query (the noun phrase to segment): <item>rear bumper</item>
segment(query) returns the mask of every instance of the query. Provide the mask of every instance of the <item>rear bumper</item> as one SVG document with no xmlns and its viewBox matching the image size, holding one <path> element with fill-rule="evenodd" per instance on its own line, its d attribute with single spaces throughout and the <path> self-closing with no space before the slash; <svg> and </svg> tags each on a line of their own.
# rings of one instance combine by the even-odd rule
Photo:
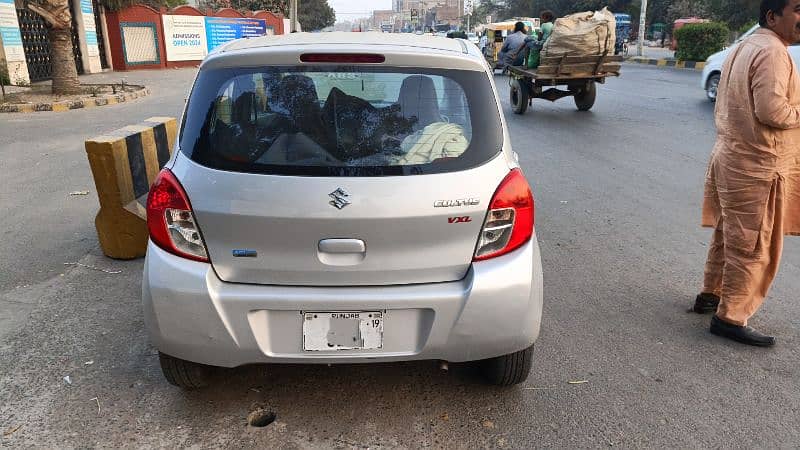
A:
<svg viewBox="0 0 800 450">
<path fill-rule="evenodd" d="M 538 244 L 534 236 L 531 242 L 514 252 L 492 260 L 474 263 L 464 279 L 454 282 L 382 287 L 304 287 L 233 284 L 220 281 L 209 264 L 186 260 L 166 253 L 151 242 L 148 247 L 143 280 L 144 317 L 152 342 L 160 351 L 179 358 L 216 366 L 232 367 L 252 363 L 347 363 L 436 359 L 458 362 L 483 359 L 519 351 L 532 345 L 539 335 L 542 310 L 542 270 Z M 384 311 L 384 348 L 377 350 L 350 350 L 331 352 L 303 352 L 302 311 Z"/>
</svg>

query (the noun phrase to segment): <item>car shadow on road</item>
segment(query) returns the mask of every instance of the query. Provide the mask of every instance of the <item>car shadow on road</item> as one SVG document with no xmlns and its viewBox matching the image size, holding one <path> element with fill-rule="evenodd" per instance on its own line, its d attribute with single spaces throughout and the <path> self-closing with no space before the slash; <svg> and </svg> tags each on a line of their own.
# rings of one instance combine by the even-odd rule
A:
<svg viewBox="0 0 800 450">
<path fill-rule="evenodd" d="M 219 370 L 211 387 L 194 391 L 182 391 L 165 384 L 155 388 L 167 397 L 166 405 L 175 415 L 188 411 L 206 411 L 210 416 L 204 422 L 226 417 L 245 426 L 253 412 L 264 411 L 274 414 L 276 421 L 313 434 L 315 438 L 335 440 L 337 436 L 357 436 L 372 429 L 391 429 L 404 422 L 417 433 L 423 430 L 455 430 L 466 426 L 494 428 L 492 421 L 502 410 L 503 404 L 520 404 L 524 392 L 521 387 L 495 387 L 486 385 L 475 368 L 469 364 L 451 364 L 448 371 L 440 370 L 436 361 L 330 365 L 259 364 Z M 369 443 L 359 441 L 350 443 L 356 446 Z"/>
</svg>

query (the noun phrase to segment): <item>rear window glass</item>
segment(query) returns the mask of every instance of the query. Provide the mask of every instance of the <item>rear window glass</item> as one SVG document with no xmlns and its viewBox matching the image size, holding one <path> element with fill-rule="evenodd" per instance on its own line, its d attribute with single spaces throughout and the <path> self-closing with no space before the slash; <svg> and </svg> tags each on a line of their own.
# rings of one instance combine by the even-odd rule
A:
<svg viewBox="0 0 800 450">
<path fill-rule="evenodd" d="M 493 92 L 487 75 L 482 72 L 352 66 L 278 67 L 202 70 L 195 84 L 182 126 L 179 148 L 196 162 L 216 169 L 256 173 L 321 176 L 370 176 L 439 173 L 464 169 L 482 164 L 497 154 L 502 146 L 502 129 Z"/>
</svg>

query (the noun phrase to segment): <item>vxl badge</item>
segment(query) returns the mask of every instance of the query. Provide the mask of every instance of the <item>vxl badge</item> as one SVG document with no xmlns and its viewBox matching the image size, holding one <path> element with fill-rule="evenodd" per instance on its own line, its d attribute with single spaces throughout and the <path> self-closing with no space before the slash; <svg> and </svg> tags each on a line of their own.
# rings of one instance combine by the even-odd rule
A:
<svg viewBox="0 0 800 450">
<path fill-rule="evenodd" d="M 327 195 L 333 199 L 328 203 L 340 210 L 351 203 L 348 199 L 350 194 L 345 191 L 341 188 L 338 188 L 333 192 Z"/>
</svg>

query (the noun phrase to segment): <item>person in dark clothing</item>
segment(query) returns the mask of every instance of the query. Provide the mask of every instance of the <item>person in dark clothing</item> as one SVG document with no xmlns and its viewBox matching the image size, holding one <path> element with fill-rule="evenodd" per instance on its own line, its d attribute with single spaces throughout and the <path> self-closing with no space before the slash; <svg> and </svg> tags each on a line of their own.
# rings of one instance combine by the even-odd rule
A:
<svg viewBox="0 0 800 450">
<path fill-rule="evenodd" d="M 529 37 L 526 32 L 526 25 L 522 22 L 516 22 L 513 33 L 507 37 L 498 55 L 498 60 L 499 66 L 504 67 L 510 65 L 522 65 L 524 61 L 524 54 L 523 50 Z"/>
</svg>

